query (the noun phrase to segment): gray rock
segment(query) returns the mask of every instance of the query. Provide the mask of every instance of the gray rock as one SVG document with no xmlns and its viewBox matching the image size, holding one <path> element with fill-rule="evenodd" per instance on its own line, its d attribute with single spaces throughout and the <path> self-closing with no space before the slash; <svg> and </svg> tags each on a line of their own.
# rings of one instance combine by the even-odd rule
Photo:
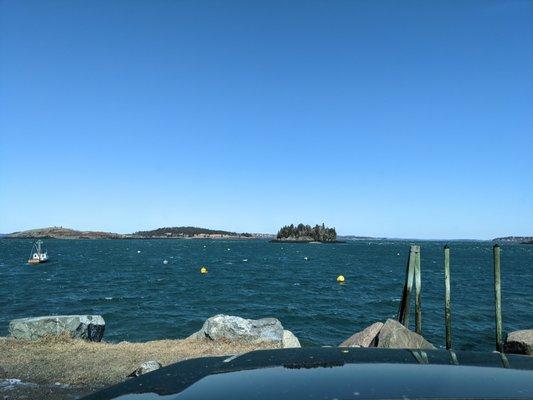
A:
<svg viewBox="0 0 533 400">
<path fill-rule="evenodd" d="M 283 332 L 282 345 L 283 348 L 299 348 L 301 347 L 300 343 L 298 339 L 292 332 L 288 330 L 284 330 Z"/>
<path fill-rule="evenodd" d="M 504 345 L 504 352 L 507 353 L 533 355 L 533 329 L 524 330 L 514 331 L 509 334 L 506 341 Z"/>
<path fill-rule="evenodd" d="M 134 371 L 129 375 L 127 376 L 132 377 L 136 377 L 156 370 L 162 367 L 162 366 L 159 362 L 151 360 L 143 363 Z"/>
<path fill-rule="evenodd" d="M 105 321 L 100 315 L 64 315 L 62 316 L 47 316 L 17 319 L 11 321 L 9 325 L 9 331 L 11 336 L 17 339 L 34 340 L 47 335 L 60 335 L 66 333 L 73 337 L 98 342 L 102 339 L 105 328 Z"/>
<path fill-rule="evenodd" d="M 283 339 L 283 327 L 278 319 L 272 318 L 266 318 L 255 320 L 242 318 L 237 316 L 217 315 L 206 320 L 201 330 L 190 336 L 189 339 L 197 339 L 226 340 L 231 342 L 252 343 L 274 343 L 282 345 Z"/>
<path fill-rule="evenodd" d="M 409 330 L 397 321 L 396 320 L 388 319 L 380 330 L 378 337 L 378 342 L 377 347 L 382 348 L 393 348 L 416 349 L 436 349 L 433 345 L 418 334 Z"/>
<path fill-rule="evenodd" d="M 192 334 L 185 339 L 188 340 L 202 340 L 206 339 L 206 337 L 204 333 L 200 330 Z"/>
<path fill-rule="evenodd" d="M 356 333 L 347 339 L 338 346 L 340 347 L 376 347 L 377 339 L 378 335 L 384 324 L 381 322 L 376 322 L 366 328 L 362 331 Z"/>
</svg>

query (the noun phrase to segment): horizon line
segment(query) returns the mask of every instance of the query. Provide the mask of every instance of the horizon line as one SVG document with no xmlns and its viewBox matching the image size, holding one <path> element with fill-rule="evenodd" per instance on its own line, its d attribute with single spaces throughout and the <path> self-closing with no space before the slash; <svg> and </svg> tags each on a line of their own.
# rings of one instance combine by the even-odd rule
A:
<svg viewBox="0 0 533 400">
<path fill-rule="evenodd" d="M 59 225 L 52 225 L 44 227 L 25 229 L 8 232 L 0 233 L 3 236 L 21 232 L 54 228 L 66 229 L 83 232 L 100 232 L 124 235 L 130 235 L 142 231 L 147 231 L 164 228 L 171 228 L 188 227 L 223 231 L 240 234 L 247 233 L 258 235 L 271 235 L 275 237 L 276 233 L 264 232 L 251 232 L 244 231 L 240 232 L 229 230 L 222 228 L 207 228 L 198 226 L 190 225 L 161 226 L 157 228 L 149 229 L 139 229 L 133 232 L 126 232 L 102 230 L 72 228 Z M 496 239 L 510 237 L 520 237 L 525 238 L 533 236 L 512 234 L 504 235 L 499 235 L 492 238 L 472 238 L 467 237 L 457 238 L 440 238 L 436 237 L 430 238 L 404 237 L 380 235 L 380 236 L 359 234 L 339 234 L 338 232 L 337 236 L 342 237 L 354 237 L 374 239 L 385 240 L 401 240 L 406 241 L 410 240 L 429 241 L 493 241 Z"/>
</svg>

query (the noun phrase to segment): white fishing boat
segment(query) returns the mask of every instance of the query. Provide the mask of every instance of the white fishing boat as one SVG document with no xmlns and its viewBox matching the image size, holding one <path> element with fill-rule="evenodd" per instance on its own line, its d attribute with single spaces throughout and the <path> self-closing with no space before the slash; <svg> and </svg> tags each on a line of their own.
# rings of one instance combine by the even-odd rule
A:
<svg viewBox="0 0 533 400">
<path fill-rule="evenodd" d="M 46 262 L 48 259 L 47 251 L 46 250 L 42 251 L 42 240 L 38 240 L 33 243 L 33 244 L 29 259 L 28 260 L 28 264 L 32 265 Z"/>
</svg>

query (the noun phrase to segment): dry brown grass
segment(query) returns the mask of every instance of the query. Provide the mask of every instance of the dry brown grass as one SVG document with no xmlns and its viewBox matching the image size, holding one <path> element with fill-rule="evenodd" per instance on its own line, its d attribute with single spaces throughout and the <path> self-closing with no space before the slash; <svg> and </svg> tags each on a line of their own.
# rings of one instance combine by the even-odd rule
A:
<svg viewBox="0 0 533 400">
<path fill-rule="evenodd" d="M 122 381 L 143 362 L 153 360 L 160 362 L 163 366 L 187 359 L 207 356 L 240 354 L 257 349 L 273 348 L 273 345 L 243 345 L 233 343 L 186 339 L 180 340 L 161 340 L 142 343 L 134 343 L 122 342 L 117 344 L 88 342 L 72 339 L 66 336 L 42 338 L 36 341 L 25 341 L 8 338 L 0 338 L 0 378 L 16 378 L 26 381 L 44 384 L 59 382 L 75 385 L 94 386 L 108 385 Z"/>
</svg>

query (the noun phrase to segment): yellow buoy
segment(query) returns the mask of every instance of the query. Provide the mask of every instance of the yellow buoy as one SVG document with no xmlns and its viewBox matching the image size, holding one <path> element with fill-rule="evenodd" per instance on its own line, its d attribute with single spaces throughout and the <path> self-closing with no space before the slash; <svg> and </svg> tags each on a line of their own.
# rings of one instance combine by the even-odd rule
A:
<svg viewBox="0 0 533 400">
<path fill-rule="evenodd" d="M 342 283 L 346 282 L 345 281 L 345 277 L 343 275 L 339 275 L 337 278 L 337 282 Z"/>
<path fill-rule="evenodd" d="M 200 272 L 202 274 L 207 274 L 208 271 L 206 267 L 201 267 Z"/>
</svg>

